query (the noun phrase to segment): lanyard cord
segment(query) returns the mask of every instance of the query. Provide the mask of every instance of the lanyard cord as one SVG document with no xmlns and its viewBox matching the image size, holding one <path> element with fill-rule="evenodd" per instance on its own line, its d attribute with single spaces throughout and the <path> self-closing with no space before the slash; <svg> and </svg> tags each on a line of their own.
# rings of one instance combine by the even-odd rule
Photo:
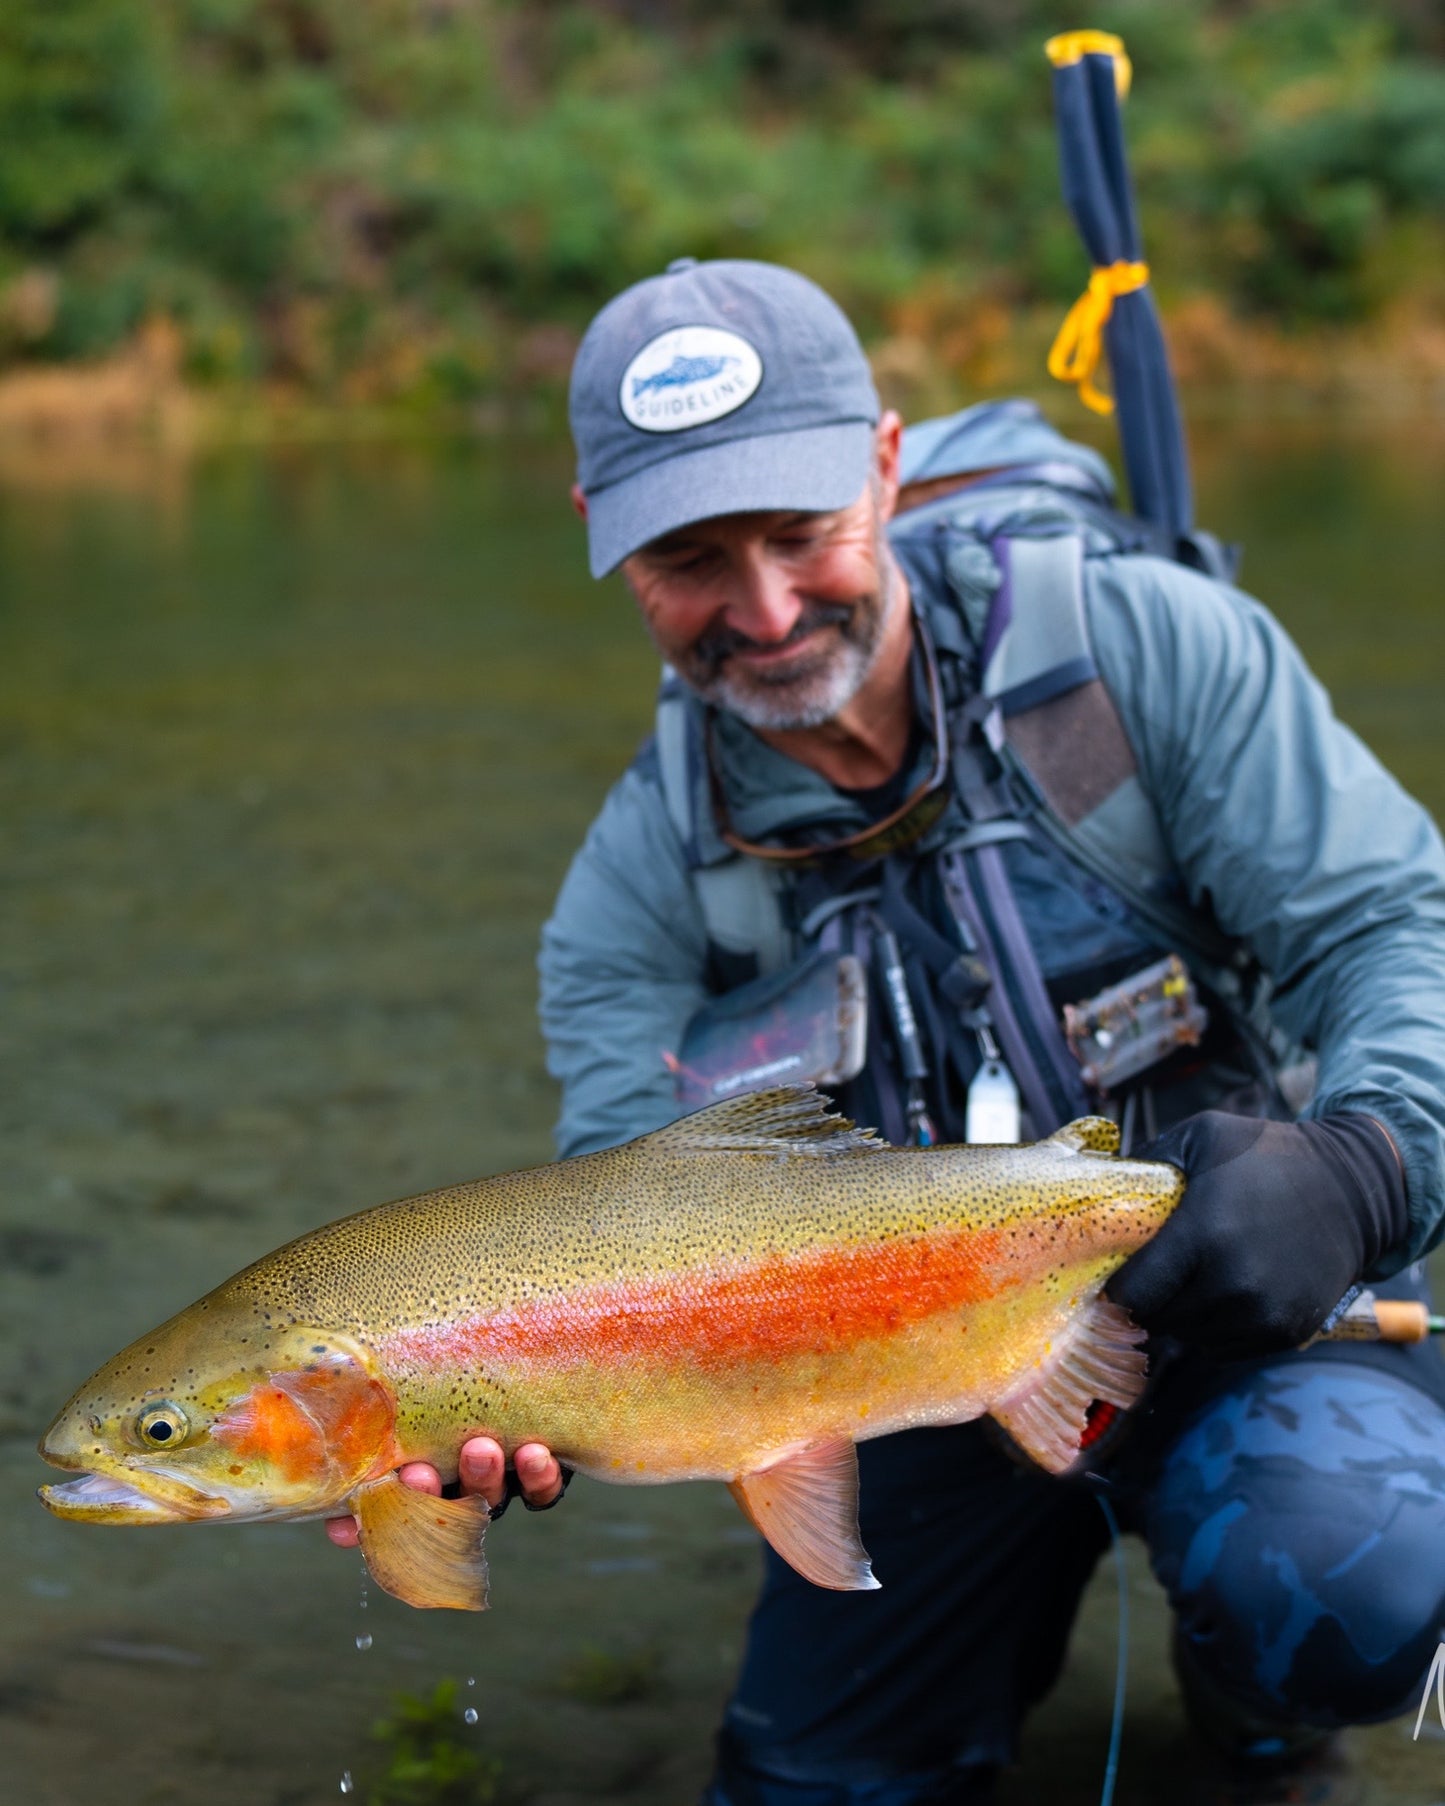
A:
<svg viewBox="0 0 1445 1806">
<path fill-rule="evenodd" d="M 1106 1767 L 1100 1798 L 1100 1806 L 1112 1806 L 1120 1754 L 1127 1675 L 1128 1651 L 1128 1614 L 1127 1573 L 1122 1537 L 1114 1511 L 1101 1491 L 1094 1495 L 1109 1528 L 1115 1567 L 1118 1609 L 1118 1629 L 1115 1689 Z"/>
</svg>

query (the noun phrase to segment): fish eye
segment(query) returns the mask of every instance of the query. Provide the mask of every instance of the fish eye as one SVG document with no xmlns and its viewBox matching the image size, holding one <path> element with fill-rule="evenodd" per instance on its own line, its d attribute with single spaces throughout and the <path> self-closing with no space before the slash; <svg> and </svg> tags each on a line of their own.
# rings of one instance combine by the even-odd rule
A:
<svg viewBox="0 0 1445 1806">
<path fill-rule="evenodd" d="M 187 1417 L 178 1405 L 167 1401 L 147 1407 L 136 1420 L 136 1432 L 141 1443 L 148 1447 L 165 1448 L 177 1445 L 185 1439 L 189 1426 Z"/>
</svg>

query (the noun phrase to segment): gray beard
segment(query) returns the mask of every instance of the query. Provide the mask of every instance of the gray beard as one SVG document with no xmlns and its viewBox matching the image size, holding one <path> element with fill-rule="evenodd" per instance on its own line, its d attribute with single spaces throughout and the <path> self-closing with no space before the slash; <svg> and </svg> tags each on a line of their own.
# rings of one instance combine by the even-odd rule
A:
<svg viewBox="0 0 1445 1806">
<path fill-rule="evenodd" d="M 741 642 L 729 632 L 693 647 L 686 660 L 674 660 L 675 670 L 702 700 L 734 715 L 754 730 L 791 731 L 814 729 L 835 718 L 860 690 L 876 666 L 900 593 L 896 570 L 885 546 L 880 549 L 881 590 L 878 597 L 861 601 L 847 609 L 825 605 L 807 608 L 792 633 L 801 639 L 822 625 L 836 625 L 841 632 L 836 646 L 808 669 L 790 674 L 742 673 L 734 668 L 728 653 Z"/>
</svg>

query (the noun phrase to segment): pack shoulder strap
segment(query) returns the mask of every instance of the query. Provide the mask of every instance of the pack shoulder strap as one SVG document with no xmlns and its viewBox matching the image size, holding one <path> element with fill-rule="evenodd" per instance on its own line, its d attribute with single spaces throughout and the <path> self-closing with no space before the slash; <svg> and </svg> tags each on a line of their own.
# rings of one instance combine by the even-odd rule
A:
<svg viewBox="0 0 1445 1806">
<path fill-rule="evenodd" d="M 691 865 L 697 858 L 692 766 L 691 723 L 682 684 L 669 667 L 664 667 L 656 704 L 654 736 L 660 787 L 669 817 L 682 842 L 685 855 Z"/>
<path fill-rule="evenodd" d="M 754 959 L 760 976 L 783 968 L 793 956 L 793 938 L 785 922 L 781 874 L 762 861 L 725 848 L 703 847 L 699 824 L 706 779 L 696 743 L 696 720 L 679 679 L 665 671 L 657 702 L 655 740 L 660 787 L 667 811 L 684 849 L 709 943 L 727 956 Z"/>
<path fill-rule="evenodd" d="M 1002 534 L 990 543 L 1000 575 L 985 633 L 983 690 L 1000 708 L 1008 757 L 1043 804 L 1038 823 L 1064 852 L 1121 895 L 1169 941 L 1176 944 L 1223 996 L 1237 989 L 1250 962 L 1242 949 L 1204 917 L 1169 900 L 1176 876 L 1158 815 L 1139 777 L 1137 761 L 1112 698 L 1099 675 L 1089 634 L 1084 589 L 1086 538 L 1082 532 L 1067 531 L 1042 537 Z"/>
<path fill-rule="evenodd" d="M 1072 832 L 1137 772 L 1136 762 L 1116 710 L 1100 678 L 1089 635 L 1084 594 L 1084 540 L 1079 533 L 1067 530 L 1042 537 L 1000 535 L 991 544 L 997 582 L 984 634 L 981 692 L 999 708 L 1007 741 L 1064 827 Z M 1130 841 L 1162 851 L 1162 835 L 1147 833 L 1147 824 Z M 1143 793 L 1137 786 L 1134 807 L 1148 809 Z"/>
<path fill-rule="evenodd" d="M 982 693 L 997 704 L 1005 719 L 1035 708 L 1098 677 L 1087 628 L 1083 586 L 1084 543 L 1080 532 L 1066 531 L 1039 537 L 1000 535 L 991 544 L 999 576 L 986 626 L 982 655 Z"/>
</svg>

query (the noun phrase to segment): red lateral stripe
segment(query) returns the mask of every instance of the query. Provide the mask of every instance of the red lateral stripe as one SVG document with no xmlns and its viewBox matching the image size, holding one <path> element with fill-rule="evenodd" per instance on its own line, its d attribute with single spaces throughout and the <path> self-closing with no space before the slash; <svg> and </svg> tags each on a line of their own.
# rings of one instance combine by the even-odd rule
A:
<svg viewBox="0 0 1445 1806">
<path fill-rule="evenodd" d="M 937 1234 L 915 1240 L 767 1259 L 727 1274 L 690 1272 L 589 1286 L 569 1296 L 544 1298 L 483 1318 L 400 1331 L 388 1339 L 386 1352 L 439 1369 L 466 1362 L 496 1365 L 556 1360 L 602 1364 L 625 1361 L 686 1362 L 706 1366 L 837 1351 L 995 1295 L 1006 1279 L 1007 1232 L 995 1230 Z"/>
</svg>

